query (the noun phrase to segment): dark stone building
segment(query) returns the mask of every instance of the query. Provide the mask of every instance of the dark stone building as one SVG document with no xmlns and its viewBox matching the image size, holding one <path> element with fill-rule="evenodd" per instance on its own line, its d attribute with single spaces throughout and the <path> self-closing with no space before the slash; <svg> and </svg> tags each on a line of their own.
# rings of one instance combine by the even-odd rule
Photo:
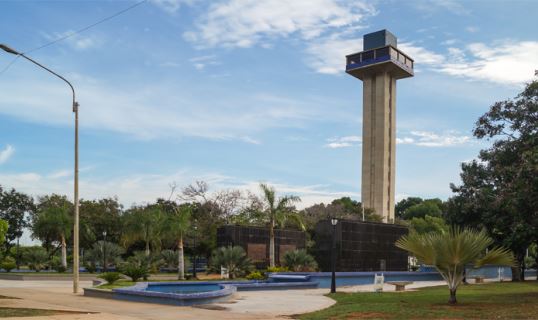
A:
<svg viewBox="0 0 538 320">
<path fill-rule="evenodd" d="M 408 267 L 408 256 L 407 252 L 396 247 L 395 242 L 403 235 L 408 234 L 408 229 L 402 225 L 346 220 L 339 220 L 336 227 L 337 258 L 336 271 L 407 271 Z M 319 266 L 322 271 L 331 271 L 332 234 L 333 230 L 330 220 L 321 221 L 316 225 L 314 237 L 315 245 L 313 251 Z"/>
<path fill-rule="evenodd" d="M 269 264 L 269 229 L 260 227 L 226 225 L 217 229 L 217 246 L 242 246 L 248 256 L 258 268 L 266 268 Z M 275 261 L 278 266 L 283 260 L 284 253 L 297 249 L 304 249 L 306 244 L 305 232 L 296 230 L 280 229 L 275 229 Z"/>
</svg>

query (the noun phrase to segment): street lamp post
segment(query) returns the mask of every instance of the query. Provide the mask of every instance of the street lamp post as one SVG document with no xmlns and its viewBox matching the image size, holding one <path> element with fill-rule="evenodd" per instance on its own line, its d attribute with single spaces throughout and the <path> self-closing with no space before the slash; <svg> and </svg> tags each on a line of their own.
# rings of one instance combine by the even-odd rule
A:
<svg viewBox="0 0 538 320">
<path fill-rule="evenodd" d="M 196 242 L 197 229 L 196 220 L 195 221 L 194 229 L 193 254 L 193 278 L 196 279 L 197 279 L 196 267 L 197 261 Z"/>
<path fill-rule="evenodd" d="M 335 275 L 336 269 L 336 228 L 338 221 L 336 218 L 331 218 L 331 223 L 333 227 L 332 230 L 332 241 L 331 262 L 331 267 L 332 271 L 331 280 L 331 293 L 335 293 L 336 291 L 336 273 Z"/>
<path fill-rule="evenodd" d="M 0 44 L 0 49 L 8 53 L 25 58 L 25 59 L 42 68 L 59 78 L 68 84 L 72 92 L 72 109 L 75 114 L 75 145 L 74 156 L 75 160 L 74 169 L 74 200 L 75 204 L 74 213 L 74 226 L 73 233 L 74 231 L 73 248 L 73 292 L 78 294 L 79 280 L 79 201 L 78 178 L 79 171 L 78 168 L 78 110 L 79 105 L 76 101 L 74 88 L 68 80 L 55 72 L 23 54 L 3 44 Z"/>
<path fill-rule="evenodd" d="M 103 245 L 103 272 L 107 272 L 107 264 L 106 247 L 106 241 L 107 231 L 103 231 L 103 240 L 104 238 Z"/>
</svg>

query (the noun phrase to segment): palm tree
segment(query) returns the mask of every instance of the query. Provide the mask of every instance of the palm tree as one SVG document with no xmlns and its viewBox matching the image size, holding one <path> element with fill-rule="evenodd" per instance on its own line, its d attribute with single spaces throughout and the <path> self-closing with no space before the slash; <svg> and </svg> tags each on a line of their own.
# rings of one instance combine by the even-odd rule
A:
<svg viewBox="0 0 538 320">
<path fill-rule="evenodd" d="M 190 226 L 190 220 L 192 213 L 192 206 L 189 204 L 184 204 L 178 207 L 176 206 L 173 207 L 173 212 L 169 214 L 164 225 L 164 232 L 176 241 L 177 241 L 178 253 L 178 280 L 185 280 L 185 269 L 184 246 L 183 237 L 187 233 Z"/>
<path fill-rule="evenodd" d="M 414 232 L 404 236 L 397 241 L 396 246 L 409 252 L 416 256 L 421 263 L 435 266 L 438 271 L 447 283 L 450 291 L 450 298 L 448 302 L 451 304 L 456 304 L 456 292 L 458 287 L 462 282 L 464 275 L 464 269 L 467 264 L 472 264 L 477 268 L 487 264 L 493 264 L 514 266 L 514 259 L 512 254 L 507 248 L 497 247 L 490 250 L 486 253 L 487 248 L 493 244 L 493 240 L 483 231 L 478 231 L 471 229 L 462 229 L 457 227 L 453 227 L 447 232 L 436 232 L 421 234 Z"/>
<path fill-rule="evenodd" d="M 33 236 L 40 239 L 51 239 L 60 243 L 61 251 L 61 265 L 67 269 L 67 245 L 66 243 L 67 239 L 71 234 L 73 224 L 69 206 L 65 204 L 62 205 L 52 206 L 45 207 L 36 217 L 32 228 L 33 230 Z"/>
<path fill-rule="evenodd" d="M 239 246 L 230 246 L 226 247 L 222 247 L 215 249 L 212 255 L 211 259 L 210 270 L 216 273 L 221 273 L 221 267 L 225 267 L 228 271 L 229 277 L 233 279 L 237 276 L 244 275 L 248 273 L 253 267 L 252 263 L 246 254 L 243 248 Z"/>
<path fill-rule="evenodd" d="M 161 242 L 161 237 L 165 220 L 162 210 L 157 206 L 152 205 L 144 208 L 135 208 L 130 212 L 125 215 L 123 241 L 124 245 L 129 245 L 137 241 L 144 241 L 145 245 L 145 252 L 146 256 L 150 256 L 150 248 L 156 250 L 160 248 Z"/>
<path fill-rule="evenodd" d="M 261 182 L 260 187 L 263 193 L 263 197 L 265 204 L 265 208 L 264 212 L 269 223 L 269 263 L 270 267 L 275 267 L 275 236 L 274 229 L 277 224 L 281 226 L 285 225 L 286 220 L 292 220 L 295 222 L 304 230 L 304 226 L 299 215 L 296 214 L 293 209 L 292 204 L 300 201 L 300 198 L 296 196 L 284 196 L 277 199 L 275 188 L 262 183 Z"/>
</svg>

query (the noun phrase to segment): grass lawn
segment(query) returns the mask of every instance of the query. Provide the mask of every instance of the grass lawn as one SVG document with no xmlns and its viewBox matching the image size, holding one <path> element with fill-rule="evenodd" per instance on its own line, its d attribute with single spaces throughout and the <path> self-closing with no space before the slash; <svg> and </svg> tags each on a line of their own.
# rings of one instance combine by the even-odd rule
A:
<svg viewBox="0 0 538 320">
<path fill-rule="evenodd" d="M 43 316 L 48 316 L 62 314 L 73 314 L 78 312 L 61 311 L 55 310 L 36 309 L 28 308 L 18 308 L 0 307 L 0 318 L 15 317 L 20 317 Z"/>
<path fill-rule="evenodd" d="M 538 319 L 538 281 L 527 281 L 523 283 L 514 283 L 510 282 L 460 286 L 457 294 L 458 304 L 454 306 L 448 305 L 449 292 L 447 286 L 424 288 L 417 291 L 404 292 L 366 293 L 339 293 L 327 295 L 337 301 L 335 305 L 329 308 L 316 312 L 297 316 L 301 319 L 429 319 Z"/>
<path fill-rule="evenodd" d="M 116 288 L 127 287 L 135 285 L 137 283 L 127 280 L 121 280 L 117 281 L 113 284 L 108 284 L 106 283 L 95 287 L 95 288 L 100 289 L 112 289 Z"/>
</svg>

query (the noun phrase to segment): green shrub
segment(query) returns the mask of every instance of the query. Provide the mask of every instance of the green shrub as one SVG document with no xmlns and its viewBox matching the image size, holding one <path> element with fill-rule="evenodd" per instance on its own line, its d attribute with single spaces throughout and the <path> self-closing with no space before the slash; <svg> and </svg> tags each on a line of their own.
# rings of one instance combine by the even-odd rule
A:
<svg viewBox="0 0 538 320">
<path fill-rule="evenodd" d="M 228 247 L 220 247 L 214 251 L 211 259 L 210 270 L 217 273 L 221 273 L 221 267 L 228 268 L 229 277 L 232 279 L 238 276 L 246 275 L 253 267 L 253 266 L 250 260 L 246 255 L 242 247 L 236 246 L 230 246 Z"/>
<path fill-rule="evenodd" d="M 271 273 L 286 272 L 290 271 L 288 267 L 278 266 L 274 266 L 276 267 L 269 267 L 267 268 L 267 272 Z"/>
<path fill-rule="evenodd" d="M 49 259 L 48 255 L 45 249 L 42 247 L 34 246 L 36 247 L 30 247 L 25 253 L 24 258 L 27 263 L 29 268 L 34 271 L 38 272 L 44 269 Z"/>
<path fill-rule="evenodd" d="M 149 275 L 148 268 L 144 265 L 131 261 L 130 261 L 123 264 L 120 269 L 121 273 L 125 275 L 130 278 L 134 282 L 138 281 L 141 278 L 147 279 L 148 275 Z"/>
<path fill-rule="evenodd" d="M 0 264 L 0 268 L 4 269 L 7 272 L 9 272 L 17 267 L 16 262 L 14 258 L 9 256 L 6 256 L 2 261 Z"/>
<path fill-rule="evenodd" d="M 262 272 L 258 271 L 254 271 L 247 275 L 246 278 L 249 280 L 264 280 L 266 278 L 264 274 Z"/>
<path fill-rule="evenodd" d="M 314 258 L 303 249 L 299 250 L 295 250 L 286 252 L 284 256 L 284 263 L 286 267 L 293 271 L 298 272 L 306 272 L 315 271 L 317 268 L 317 264 Z"/>
<path fill-rule="evenodd" d="M 119 272 L 106 272 L 99 275 L 98 278 L 104 279 L 107 283 L 108 284 L 112 284 L 122 278 Z"/>
<path fill-rule="evenodd" d="M 60 273 L 63 273 L 67 271 L 67 268 L 61 264 L 61 258 L 57 256 L 53 256 L 49 263 L 50 267 Z"/>
</svg>

